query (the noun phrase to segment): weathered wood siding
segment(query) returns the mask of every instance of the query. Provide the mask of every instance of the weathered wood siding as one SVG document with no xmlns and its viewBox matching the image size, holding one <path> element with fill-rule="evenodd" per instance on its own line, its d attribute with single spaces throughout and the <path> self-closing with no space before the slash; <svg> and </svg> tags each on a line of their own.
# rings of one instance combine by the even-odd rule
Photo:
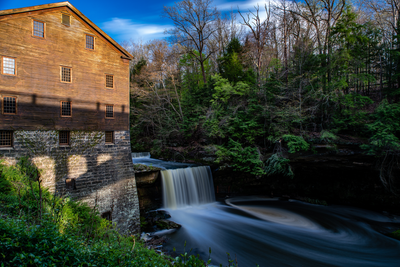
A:
<svg viewBox="0 0 400 267">
<path fill-rule="evenodd" d="M 10 115 L 0 114 L 0 130 L 31 130 L 42 129 L 71 130 L 109 130 L 120 131 L 129 129 L 129 66 L 128 61 L 121 58 L 121 54 L 115 47 L 94 31 L 83 21 L 66 8 L 63 7 L 44 11 L 37 11 L 9 16 L 0 17 L 0 56 L 7 56 L 16 58 L 16 76 L 0 75 L 0 105 L 2 110 L 3 96 L 17 96 L 17 115 Z M 32 36 L 33 19 L 45 22 L 45 39 Z M 60 82 L 60 66 L 67 66 L 72 68 L 72 83 Z M 61 117 L 60 106 L 60 101 L 72 101 L 72 117 Z M 86 49 L 86 34 L 95 35 L 95 50 Z M 114 104 L 114 119 L 105 119 L 105 104 Z M 114 89 L 106 89 L 105 84 L 105 74 L 114 74 Z M 61 23 L 62 13 L 69 13 L 71 17 L 71 23 L 69 27 Z"/>
</svg>

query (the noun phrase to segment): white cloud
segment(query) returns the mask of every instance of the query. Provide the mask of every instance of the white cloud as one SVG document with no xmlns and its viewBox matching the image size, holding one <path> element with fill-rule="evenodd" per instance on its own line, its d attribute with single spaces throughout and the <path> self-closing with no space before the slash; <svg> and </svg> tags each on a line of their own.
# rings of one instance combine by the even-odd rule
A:
<svg viewBox="0 0 400 267">
<path fill-rule="evenodd" d="M 274 3 L 274 0 L 270 1 L 266 0 L 250 0 L 246 1 L 226 1 L 228 2 L 220 1 L 216 1 L 216 6 L 218 10 L 223 11 L 237 10 L 238 8 L 242 11 L 254 10 L 254 7 L 258 5 L 259 7 L 260 5 L 260 10 L 266 3 L 268 7 L 268 2 Z"/>
<path fill-rule="evenodd" d="M 136 42 L 139 41 L 146 41 L 156 39 L 160 39 L 164 37 L 164 32 L 166 28 L 172 27 L 168 25 L 146 24 L 136 23 L 130 19 L 116 18 L 112 18 L 111 20 L 103 23 L 101 28 L 118 42 L 128 41 L 132 40 Z"/>
</svg>

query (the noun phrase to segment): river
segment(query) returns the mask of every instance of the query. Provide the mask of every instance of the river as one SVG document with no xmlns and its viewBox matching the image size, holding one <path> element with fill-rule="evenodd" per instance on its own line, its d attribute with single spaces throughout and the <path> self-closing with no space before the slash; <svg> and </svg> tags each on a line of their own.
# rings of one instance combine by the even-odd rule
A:
<svg viewBox="0 0 400 267">
<path fill-rule="evenodd" d="M 212 264 L 228 266 L 228 255 L 242 267 L 259 266 L 377 266 L 400 266 L 400 242 L 385 235 L 400 228 L 400 217 L 346 206 L 322 206 L 291 200 L 253 196 L 227 199 L 222 201 L 215 201 L 211 172 L 208 166 L 199 167 L 176 163 L 166 163 L 148 158 L 143 160 L 166 169 L 162 171 L 164 207 L 171 215 L 171 220 L 183 226 L 178 230 L 168 236 L 168 241 L 165 247 L 171 254 L 187 252 L 198 254 L 205 262 L 209 257 L 209 249 L 211 249 Z"/>
</svg>

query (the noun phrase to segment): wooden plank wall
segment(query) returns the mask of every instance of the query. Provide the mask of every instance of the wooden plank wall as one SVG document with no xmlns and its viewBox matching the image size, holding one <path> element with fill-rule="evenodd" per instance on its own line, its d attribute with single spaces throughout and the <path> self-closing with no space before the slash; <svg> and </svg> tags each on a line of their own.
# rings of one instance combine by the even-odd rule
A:
<svg viewBox="0 0 400 267">
<path fill-rule="evenodd" d="M 129 130 L 129 62 L 120 58 L 122 54 L 100 36 L 95 35 L 95 47 L 94 51 L 86 49 L 86 34 L 96 34 L 85 23 L 72 15 L 67 7 L 45 11 L 38 11 L 0 18 L 0 56 L 16 57 L 17 71 L 17 76 L 0 75 L 0 106 L 2 111 L 2 100 L 4 96 L 17 96 L 18 115 L 10 115 L 0 114 L 0 130 L 36 130 L 40 129 L 118 131 Z M 45 22 L 45 39 L 32 36 L 33 19 Z M 67 66 L 72 68 L 72 83 L 64 83 L 60 81 L 60 66 Z M 60 101 L 72 101 L 72 117 L 60 117 Z M 114 104 L 114 119 L 105 119 L 105 104 Z M 114 74 L 114 89 L 106 89 L 105 84 L 105 74 Z M 61 23 L 62 13 L 69 13 L 71 17 L 71 26 L 66 26 Z"/>
</svg>

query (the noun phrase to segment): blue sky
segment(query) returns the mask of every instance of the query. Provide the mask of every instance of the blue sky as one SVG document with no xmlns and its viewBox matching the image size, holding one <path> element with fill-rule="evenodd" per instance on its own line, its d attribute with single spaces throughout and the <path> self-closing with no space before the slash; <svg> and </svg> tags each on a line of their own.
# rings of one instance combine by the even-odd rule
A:
<svg viewBox="0 0 400 267">
<path fill-rule="evenodd" d="M 165 37 L 164 30 L 171 27 L 172 23 L 167 19 L 161 17 L 162 10 L 164 5 L 173 5 L 173 3 L 179 1 L 165 1 L 155 0 L 151 1 L 141 0 L 130 1 L 112 0 L 99 0 L 95 1 L 89 0 L 71 0 L 70 3 L 74 6 L 115 40 L 120 43 L 124 41 L 145 42 L 152 39 L 157 39 Z M 234 11 L 239 6 L 242 11 L 252 9 L 258 2 L 262 7 L 266 0 L 248 0 L 238 1 L 214 0 L 214 4 L 221 12 L 229 12 L 233 7 Z M 0 0 L 0 10 L 25 7 L 44 4 L 53 3 L 62 1 L 40 0 Z"/>
</svg>

